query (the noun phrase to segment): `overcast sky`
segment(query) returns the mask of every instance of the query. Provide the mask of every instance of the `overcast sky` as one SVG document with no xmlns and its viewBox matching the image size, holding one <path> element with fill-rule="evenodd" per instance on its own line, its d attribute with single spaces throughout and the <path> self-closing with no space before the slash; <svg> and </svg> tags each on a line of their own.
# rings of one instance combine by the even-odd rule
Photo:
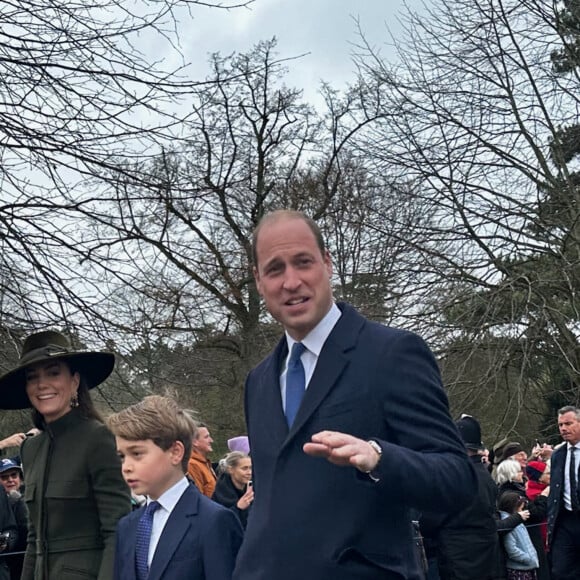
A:
<svg viewBox="0 0 580 580">
<path fill-rule="evenodd" d="M 224 54 L 249 51 L 256 42 L 277 36 L 280 57 L 289 57 L 309 53 L 300 60 L 290 63 L 289 85 L 305 89 L 305 99 L 312 102 L 321 79 L 328 81 L 334 88 L 343 88 L 345 84 L 353 79 L 354 68 L 350 55 L 357 40 L 356 26 L 354 19 L 358 19 L 367 39 L 389 59 L 395 57 L 389 46 L 390 40 L 389 30 L 396 36 L 400 29 L 397 16 L 404 7 L 404 0 L 256 0 L 249 9 L 239 9 L 228 11 L 198 7 L 194 12 L 194 19 L 188 32 L 187 45 L 182 47 L 191 61 L 193 74 L 198 78 L 207 75 L 207 54 L 218 51 Z M 408 5 L 417 6 L 419 0 L 408 0 Z"/>
</svg>

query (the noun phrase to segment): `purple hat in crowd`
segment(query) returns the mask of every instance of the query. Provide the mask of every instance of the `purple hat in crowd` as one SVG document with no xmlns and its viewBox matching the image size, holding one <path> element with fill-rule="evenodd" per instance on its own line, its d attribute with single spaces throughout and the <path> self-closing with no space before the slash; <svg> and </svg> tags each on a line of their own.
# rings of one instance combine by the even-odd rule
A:
<svg viewBox="0 0 580 580">
<path fill-rule="evenodd" d="M 248 455 L 250 454 L 250 450 L 249 441 L 247 436 L 239 436 L 229 439 L 227 442 L 227 444 L 229 451 L 239 451 L 244 453 Z"/>
</svg>

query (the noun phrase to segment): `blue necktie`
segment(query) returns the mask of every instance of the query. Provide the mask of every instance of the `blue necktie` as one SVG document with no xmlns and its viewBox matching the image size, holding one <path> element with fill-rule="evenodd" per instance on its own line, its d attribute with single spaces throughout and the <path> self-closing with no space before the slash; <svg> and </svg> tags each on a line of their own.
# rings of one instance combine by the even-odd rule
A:
<svg viewBox="0 0 580 580">
<path fill-rule="evenodd" d="M 300 358 L 306 347 L 301 343 L 298 342 L 293 345 L 287 368 L 286 381 L 286 397 L 285 414 L 289 428 L 293 423 L 301 403 L 305 390 L 305 373 L 303 365 Z"/>
<path fill-rule="evenodd" d="M 138 523 L 137 531 L 136 550 L 136 571 L 138 580 L 147 580 L 149 571 L 148 566 L 148 557 L 154 513 L 160 506 L 159 502 L 153 501 L 148 504 L 141 517 Z"/>
</svg>

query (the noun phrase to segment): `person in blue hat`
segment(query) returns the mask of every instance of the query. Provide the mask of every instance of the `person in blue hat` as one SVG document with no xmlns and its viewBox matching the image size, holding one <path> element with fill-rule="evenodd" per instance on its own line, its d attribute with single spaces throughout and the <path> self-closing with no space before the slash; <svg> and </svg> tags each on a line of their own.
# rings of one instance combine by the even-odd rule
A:
<svg viewBox="0 0 580 580">
<path fill-rule="evenodd" d="M 10 545 L 10 551 L 15 553 L 12 555 L 6 555 L 2 558 L 8 565 L 10 572 L 10 576 L 11 580 L 18 580 L 21 578 L 23 563 L 23 553 L 26 548 L 27 535 L 28 531 L 28 512 L 26 505 L 22 496 L 24 491 L 24 483 L 23 472 L 20 463 L 12 458 L 5 458 L 0 461 L 0 482 L 6 491 L 11 509 L 15 519 L 17 536 Z"/>
<path fill-rule="evenodd" d="M 22 492 L 23 482 L 23 474 L 21 466 L 14 458 L 5 458 L 0 461 L 0 481 L 8 494 L 13 491 L 20 493 Z"/>
</svg>

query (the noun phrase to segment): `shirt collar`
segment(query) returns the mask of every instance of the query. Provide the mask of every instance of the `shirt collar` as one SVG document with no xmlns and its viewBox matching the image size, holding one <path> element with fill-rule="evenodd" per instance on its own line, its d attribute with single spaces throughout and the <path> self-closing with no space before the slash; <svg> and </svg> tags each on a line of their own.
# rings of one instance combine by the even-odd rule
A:
<svg viewBox="0 0 580 580">
<path fill-rule="evenodd" d="M 190 485 L 185 476 L 162 494 L 157 500 L 161 506 L 163 508 L 169 512 L 172 512 L 186 488 Z M 148 496 L 147 501 L 147 506 L 152 501 Z"/>
<path fill-rule="evenodd" d="M 301 342 L 307 349 L 318 357 L 326 340 L 341 316 L 341 312 L 337 305 L 333 302 L 331 308 L 323 318 L 308 334 Z M 289 352 L 291 352 L 293 346 L 296 341 L 286 332 L 287 343 Z"/>
</svg>

